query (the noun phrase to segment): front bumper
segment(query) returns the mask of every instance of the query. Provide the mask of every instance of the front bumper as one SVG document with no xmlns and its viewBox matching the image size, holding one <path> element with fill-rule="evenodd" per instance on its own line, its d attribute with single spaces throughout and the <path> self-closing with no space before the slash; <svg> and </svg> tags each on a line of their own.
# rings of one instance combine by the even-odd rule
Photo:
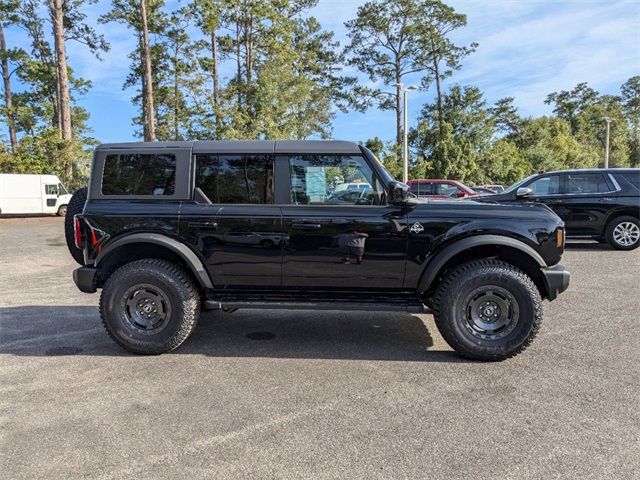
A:
<svg viewBox="0 0 640 480">
<path fill-rule="evenodd" d="M 564 266 L 560 265 L 556 265 L 552 267 L 542 268 L 541 271 L 543 275 L 547 292 L 547 299 L 551 301 L 555 299 L 561 293 L 568 289 L 570 281 L 570 272 L 566 270 Z"/>
<path fill-rule="evenodd" d="M 85 293 L 95 293 L 97 289 L 96 286 L 97 269 L 93 267 L 83 266 L 73 271 L 73 279 L 79 290 Z"/>
</svg>

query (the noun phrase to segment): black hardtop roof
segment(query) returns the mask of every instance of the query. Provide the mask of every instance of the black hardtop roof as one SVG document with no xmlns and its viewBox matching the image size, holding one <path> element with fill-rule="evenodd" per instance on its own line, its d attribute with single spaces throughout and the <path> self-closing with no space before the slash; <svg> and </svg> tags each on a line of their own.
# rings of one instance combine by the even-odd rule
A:
<svg viewBox="0 0 640 480">
<path fill-rule="evenodd" d="M 95 150 L 136 149 L 149 149 L 190 148 L 195 153 L 303 153 L 331 153 L 354 154 L 360 153 L 360 148 L 358 144 L 352 142 L 336 140 L 310 140 L 292 141 L 270 140 L 266 141 L 252 140 L 226 140 L 224 141 L 215 141 L 137 142 L 111 143 L 98 145 Z"/>
</svg>

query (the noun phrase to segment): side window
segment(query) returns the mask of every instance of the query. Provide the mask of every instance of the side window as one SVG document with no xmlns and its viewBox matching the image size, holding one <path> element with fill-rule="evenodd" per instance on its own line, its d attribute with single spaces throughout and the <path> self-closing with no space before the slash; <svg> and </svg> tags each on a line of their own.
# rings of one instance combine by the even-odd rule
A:
<svg viewBox="0 0 640 480">
<path fill-rule="evenodd" d="M 457 186 L 452 184 L 446 183 L 439 183 L 438 185 L 437 183 L 438 191 L 438 195 L 440 195 L 450 197 L 456 197 L 458 190 L 459 190 Z"/>
<path fill-rule="evenodd" d="M 560 194 L 560 175 L 551 175 L 539 178 L 528 184 L 527 187 L 532 189 L 534 195 L 545 195 Z"/>
<path fill-rule="evenodd" d="M 50 195 L 58 195 L 58 185 L 56 184 L 48 184 L 46 185 L 45 186 L 45 194 Z"/>
<path fill-rule="evenodd" d="M 274 185 L 273 166 L 273 158 L 268 155 L 230 155 L 202 154 L 196 156 L 196 187 L 200 188 L 214 204 L 273 204 Z"/>
<path fill-rule="evenodd" d="M 604 178 L 601 174 L 593 173 L 590 174 L 586 173 L 579 173 L 577 174 L 567 174 L 567 180 L 568 184 L 567 188 L 569 193 L 576 194 L 599 193 L 607 192 L 610 190 Z"/>
<path fill-rule="evenodd" d="M 434 188 L 433 190 L 434 184 L 431 182 L 421 182 L 423 181 L 415 183 L 412 185 L 412 193 L 415 193 L 417 195 L 425 196 L 434 195 Z M 416 191 L 414 192 L 413 189 L 413 185 L 417 186 L 416 187 Z"/>
<path fill-rule="evenodd" d="M 296 155 L 289 158 L 292 195 L 292 203 L 299 205 L 337 205 L 341 204 L 360 205 L 379 205 L 382 200 L 383 188 L 364 159 L 360 156 L 340 155 Z"/>
<path fill-rule="evenodd" d="M 614 176 L 622 188 L 622 186 L 626 183 L 630 184 L 637 189 L 640 190 L 640 171 L 636 171 L 638 172 L 633 172 L 615 173 Z"/>
<path fill-rule="evenodd" d="M 105 159 L 102 182 L 102 195 L 158 195 L 163 196 L 174 195 L 175 189 L 176 157 L 172 154 L 108 154 Z"/>
</svg>

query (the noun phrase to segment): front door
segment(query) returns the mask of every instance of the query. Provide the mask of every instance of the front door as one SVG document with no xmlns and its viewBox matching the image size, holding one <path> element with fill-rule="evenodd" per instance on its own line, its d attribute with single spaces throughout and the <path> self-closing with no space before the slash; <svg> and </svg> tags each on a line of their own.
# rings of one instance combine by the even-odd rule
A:
<svg viewBox="0 0 640 480">
<path fill-rule="evenodd" d="M 57 213 L 57 209 L 56 207 L 58 200 L 58 184 L 51 184 L 43 183 L 41 189 L 42 187 L 42 213 Z"/>
<path fill-rule="evenodd" d="M 356 290 L 401 289 L 403 283 L 407 243 L 406 215 L 400 207 L 386 205 L 383 185 L 376 176 L 364 157 L 357 155 L 296 155 L 277 159 L 287 163 L 291 185 L 291 205 L 282 205 L 283 231 L 283 287 L 296 290 L 319 289 L 352 291 Z"/>
<path fill-rule="evenodd" d="M 180 235 L 196 249 L 205 260 L 210 275 L 216 288 L 249 288 L 278 289 L 281 285 L 282 251 L 282 228 L 280 207 L 273 205 L 274 180 L 273 171 L 273 156 L 262 154 L 231 155 L 213 154 L 197 154 L 196 158 L 195 175 L 195 186 L 205 195 L 195 195 L 194 200 L 182 205 Z"/>
</svg>

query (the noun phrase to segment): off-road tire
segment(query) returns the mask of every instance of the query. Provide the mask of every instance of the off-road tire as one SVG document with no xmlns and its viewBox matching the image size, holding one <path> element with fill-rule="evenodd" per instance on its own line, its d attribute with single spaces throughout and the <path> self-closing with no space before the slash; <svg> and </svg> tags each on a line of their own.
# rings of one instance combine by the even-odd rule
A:
<svg viewBox="0 0 640 480">
<path fill-rule="evenodd" d="M 632 250 L 638 248 L 640 245 L 640 238 L 630 245 L 624 245 L 617 242 L 614 235 L 615 230 L 620 224 L 629 223 L 633 224 L 640 229 L 640 223 L 637 218 L 630 216 L 621 216 L 613 219 L 608 223 L 605 232 L 605 239 L 608 244 L 615 249 L 620 250 Z"/>
<path fill-rule="evenodd" d="M 180 266 L 162 259 L 143 259 L 126 264 L 118 269 L 107 280 L 100 296 L 100 318 L 108 334 L 124 349 L 137 354 L 159 354 L 176 349 L 188 338 L 196 326 L 200 313 L 200 293 L 190 274 Z M 131 323 L 127 307 L 128 291 L 149 288 L 161 291 L 166 300 L 169 313 L 164 326 L 157 331 L 142 331 Z"/>
<path fill-rule="evenodd" d="M 434 300 L 434 316 L 436 324 L 443 338 L 460 356 L 471 360 L 499 361 L 515 356 L 529 346 L 539 330 L 543 317 L 540 293 L 531 278 L 513 265 L 497 260 L 480 259 L 464 263 L 446 274 L 438 288 Z M 503 338 L 477 338 L 481 333 L 471 333 L 469 304 L 463 305 L 474 292 L 485 287 L 489 289 L 494 288 L 503 292 L 508 292 L 514 302 L 512 312 L 517 310 L 517 320 Z"/>
<path fill-rule="evenodd" d="M 74 216 L 82 212 L 87 199 L 87 187 L 83 187 L 75 192 L 72 196 L 66 209 L 64 225 L 66 244 L 71 255 L 78 264 L 84 265 L 84 258 L 82 250 L 77 248 L 75 245 L 74 234 Z"/>
</svg>

